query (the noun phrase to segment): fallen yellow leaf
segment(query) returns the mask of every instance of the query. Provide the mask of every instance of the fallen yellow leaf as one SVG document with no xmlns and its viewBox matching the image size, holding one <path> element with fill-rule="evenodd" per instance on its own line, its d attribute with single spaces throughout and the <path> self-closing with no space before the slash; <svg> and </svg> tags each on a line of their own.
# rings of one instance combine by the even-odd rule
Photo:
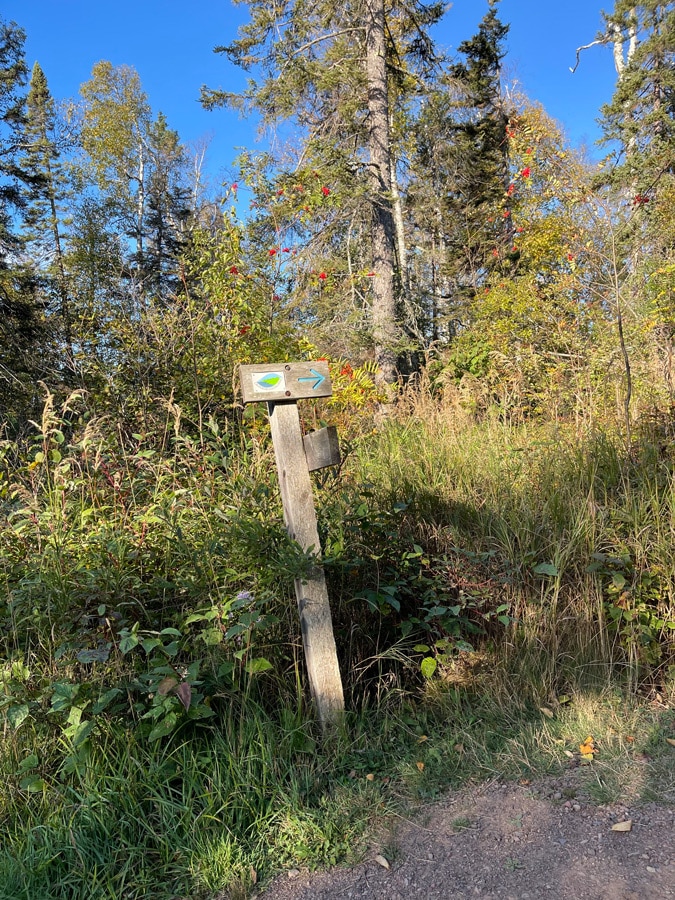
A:
<svg viewBox="0 0 675 900">
<path fill-rule="evenodd" d="M 597 749 L 594 738 L 589 735 L 584 742 L 579 745 L 579 749 L 582 756 L 587 757 L 590 755 L 591 759 L 593 754 L 598 752 Z"/>
<path fill-rule="evenodd" d="M 542 712 L 546 717 L 551 719 L 554 718 L 554 712 L 550 709 L 547 707 L 540 707 L 540 712 Z"/>
<path fill-rule="evenodd" d="M 421 772 L 424 770 L 425 766 L 426 765 L 422 762 L 417 762 L 416 765 L 419 771 Z"/>
<path fill-rule="evenodd" d="M 675 739 L 670 738 L 666 738 L 666 742 L 672 746 L 674 746 L 675 748 Z"/>
<path fill-rule="evenodd" d="M 424 735 L 423 735 L 419 737 L 417 743 L 420 744 L 425 742 L 428 740 L 428 736 Z"/>
<path fill-rule="evenodd" d="M 629 819 L 615 824 L 611 827 L 611 831 L 622 832 L 627 832 L 631 831 L 632 825 L 632 820 Z"/>
<path fill-rule="evenodd" d="M 369 773 L 365 776 L 367 780 L 372 781 L 373 781 L 375 777 L 374 775 L 375 774 Z"/>
<path fill-rule="evenodd" d="M 384 856 L 377 854 L 373 860 L 385 869 L 390 870 L 390 864 Z"/>
</svg>

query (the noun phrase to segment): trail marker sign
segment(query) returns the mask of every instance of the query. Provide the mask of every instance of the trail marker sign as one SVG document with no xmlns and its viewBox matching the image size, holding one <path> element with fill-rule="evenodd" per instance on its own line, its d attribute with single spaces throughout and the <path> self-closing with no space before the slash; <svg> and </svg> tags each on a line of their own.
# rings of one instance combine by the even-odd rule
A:
<svg viewBox="0 0 675 900">
<path fill-rule="evenodd" d="M 240 365 L 240 379 L 243 403 L 260 402 L 284 402 L 305 399 L 331 396 L 332 388 L 328 365 L 325 361 L 295 363 L 254 365 Z"/>
<path fill-rule="evenodd" d="M 310 471 L 340 462 L 336 428 L 330 427 L 303 437 L 296 400 L 331 396 L 332 390 L 328 365 L 325 361 L 310 362 L 251 365 L 240 365 L 239 370 L 243 403 L 267 402 L 286 527 L 291 537 L 305 551 L 311 551 L 319 559 L 320 549 Z M 330 609 L 323 567 L 318 562 L 308 574 L 307 580 L 297 579 L 295 583 L 306 662 L 311 691 L 322 726 L 338 722 L 344 711 L 344 697 L 336 650 Z"/>
</svg>

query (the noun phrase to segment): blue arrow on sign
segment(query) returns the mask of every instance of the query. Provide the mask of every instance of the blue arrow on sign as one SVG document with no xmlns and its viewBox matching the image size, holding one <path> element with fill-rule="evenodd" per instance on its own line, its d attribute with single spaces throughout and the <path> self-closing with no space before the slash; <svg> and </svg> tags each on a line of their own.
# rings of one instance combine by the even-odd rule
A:
<svg viewBox="0 0 675 900">
<path fill-rule="evenodd" d="M 312 390 L 316 390 L 326 379 L 326 376 L 318 372 L 312 368 L 310 368 L 311 376 L 307 376 L 298 378 L 298 382 L 314 382 L 312 385 Z"/>
</svg>

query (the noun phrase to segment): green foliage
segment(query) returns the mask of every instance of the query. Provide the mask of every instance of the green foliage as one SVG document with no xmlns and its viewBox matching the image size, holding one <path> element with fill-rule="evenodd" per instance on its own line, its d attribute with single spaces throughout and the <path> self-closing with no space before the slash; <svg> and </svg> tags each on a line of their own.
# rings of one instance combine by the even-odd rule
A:
<svg viewBox="0 0 675 900">
<path fill-rule="evenodd" d="M 154 113 L 134 70 L 99 62 L 83 90 L 81 142 L 89 163 L 72 169 L 79 199 L 75 205 L 61 180 L 58 124 L 43 72 L 36 66 L 26 108 L 22 31 L 12 24 L 0 29 L 0 200 L 0 405 L 0 714 L 3 718 L 0 898 L 170 897 L 245 891 L 277 867 L 334 863 L 352 850 L 373 812 L 403 796 L 425 802 L 462 777 L 559 766 L 562 748 L 596 732 L 599 713 L 582 709 L 581 689 L 602 683 L 669 696 L 675 672 L 673 529 L 673 190 L 667 150 L 670 22 L 657 2 L 635 6 L 641 40 L 606 116 L 607 135 L 622 140 L 627 159 L 613 171 L 624 194 L 594 193 L 586 166 L 542 110 L 523 101 L 507 109 L 499 88 L 504 27 L 492 7 L 441 85 L 428 29 L 442 13 L 437 4 L 387 9 L 385 50 L 373 56 L 363 9 L 290 4 L 282 26 L 275 10 L 255 0 L 251 20 L 225 54 L 245 68 L 263 67 L 242 98 L 206 92 L 205 102 L 257 106 L 266 121 L 293 117 L 302 131 L 297 166 L 246 153 L 223 202 L 203 198 L 178 135 Z M 345 730 L 322 742 L 311 715 L 293 587 L 316 565 L 318 548 L 303 553 L 285 532 L 264 410 L 239 405 L 237 365 L 329 356 L 334 395 L 302 409 L 303 426 L 338 423 L 344 462 L 314 476 L 321 541 L 349 709 Z M 385 412 L 378 355 L 374 310 L 395 267 L 399 303 L 394 317 L 409 331 L 396 352 L 432 346 L 427 373 L 407 385 Z M 391 102 L 384 161 L 371 155 L 368 108 L 369 54 Z M 373 263 L 373 212 L 397 213 L 396 265 Z M 20 226 L 51 258 L 43 268 L 18 265 L 16 229 Z M 32 206 L 21 223 L 27 173 L 14 169 L 21 140 L 33 178 Z M 622 0 L 609 20 L 629 39 L 634 15 Z M 667 725 L 651 722 L 642 741 L 656 758 Z M 620 757 L 622 736 L 609 712 L 604 745 Z M 368 180 L 377 168 L 392 179 L 391 190 Z M 76 373 L 82 389 L 68 396 L 65 386 Z M 367 7 L 382 32 L 381 3 Z"/>
</svg>

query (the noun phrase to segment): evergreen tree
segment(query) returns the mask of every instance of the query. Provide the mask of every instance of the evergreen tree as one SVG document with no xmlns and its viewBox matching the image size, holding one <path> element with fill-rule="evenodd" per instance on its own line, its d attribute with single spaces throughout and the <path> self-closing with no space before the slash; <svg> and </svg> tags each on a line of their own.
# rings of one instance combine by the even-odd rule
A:
<svg viewBox="0 0 675 900">
<path fill-rule="evenodd" d="M 481 22 L 475 36 L 459 45 L 458 49 L 464 59 L 451 65 L 438 86 L 429 91 L 414 127 L 415 147 L 411 160 L 412 176 L 409 191 L 409 208 L 418 242 L 426 251 L 417 257 L 417 278 L 418 292 L 427 299 L 427 334 L 433 342 L 449 340 L 455 335 L 460 324 L 467 321 L 467 308 L 497 261 L 502 267 L 508 260 L 504 251 L 512 245 L 512 227 L 508 211 L 509 192 L 508 117 L 501 93 L 501 61 L 505 53 L 503 44 L 509 28 L 498 19 L 495 0 L 491 0 L 489 11 Z"/>
<path fill-rule="evenodd" d="M 8 423 L 16 426 L 34 399 L 34 381 L 44 373 L 38 348 L 42 337 L 42 318 L 31 270 L 25 266 L 21 256 L 22 243 L 16 227 L 26 206 L 26 191 L 32 180 L 19 164 L 25 118 L 25 90 L 27 71 L 24 56 L 25 33 L 16 23 L 0 21 L 0 429 Z"/>
<path fill-rule="evenodd" d="M 390 382 L 396 379 L 396 362 L 401 343 L 401 324 L 396 295 L 397 280 L 396 237 L 392 205 L 392 174 L 395 164 L 390 127 L 400 100 L 392 89 L 392 71 L 411 73 L 434 55 L 427 28 L 442 16 L 441 4 L 399 3 L 385 6 L 383 0 L 363 0 L 354 4 L 308 3 L 303 0 L 289 0 L 272 8 L 259 0 L 248 0 L 252 20 L 240 29 L 240 38 L 229 46 L 216 48 L 247 71 L 255 70 L 256 76 L 242 95 L 203 89 L 202 101 L 207 108 L 225 104 L 260 113 L 265 126 L 292 120 L 302 141 L 295 169 L 315 168 L 336 187 L 345 203 L 341 219 L 344 236 L 362 216 L 370 240 L 367 271 L 372 270 L 371 328 L 376 358 L 384 379 Z M 342 282 L 355 293 L 350 271 Z M 368 219 L 356 209 L 366 203 Z M 349 247 L 343 256 L 350 259 Z"/>
<path fill-rule="evenodd" d="M 6 23 L 0 19 L 0 264 L 6 265 L 8 254 L 17 249 L 18 241 L 12 229 L 12 212 L 21 208 L 24 203 L 25 176 L 18 164 L 18 159 L 25 113 L 25 96 L 24 89 L 27 77 L 27 70 L 24 57 L 25 32 L 13 22 Z"/>
<path fill-rule="evenodd" d="M 149 126 L 147 139 L 151 166 L 148 178 L 148 208 L 145 220 L 146 238 L 145 278 L 148 287 L 157 297 L 167 298 L 179 289 L 178 271 L 180 257 L 186 246 L 190 219 L 193 213 L 189 186 L 186 177 L 186 153 L 177 132 L 169 128 L 164 114 L 159 113 L 156 120 Z"/>
<path fill-rule="evenodd" d="M 60 160 L 63 138 L 58 133 L 55 107 L 44 72 L 37 61 L 33 67 L 27 100 L 22 142 L 23 146 L 22 165 L 31 178 L 24 220 L 24 233 L 27 250 L 31 255 L 37 281 L 43 281 L 48 309 L 56 304 L 60 327 L 55 329 L 65 346 L 68 368 L 73 368 L 72 326 L 69 293 L 64 260 L 64 244 L 62 230 L 62 206 L 68 195 L 64 171 Z"/>
<path fill-rule="evenodd" d="M 603 108 L 602 124 L 605 142 L 617 142 L 619 151 L 605 173 L 605 180 L 614 185 L 627 187 L 637 199 L 635 203 L 643 203 L 657 187 L 662 177 L 675 175 L 675 9 L 672 3 L 653 0 L 637 3 L 632 0 L 618 0 L 613 13 L 607 16 L 608 29 L 616 48 L 618 80 L 612 101 Z M 625 43 L 629 46 L 626 56 L 622 50 Z"/>
</svg>

